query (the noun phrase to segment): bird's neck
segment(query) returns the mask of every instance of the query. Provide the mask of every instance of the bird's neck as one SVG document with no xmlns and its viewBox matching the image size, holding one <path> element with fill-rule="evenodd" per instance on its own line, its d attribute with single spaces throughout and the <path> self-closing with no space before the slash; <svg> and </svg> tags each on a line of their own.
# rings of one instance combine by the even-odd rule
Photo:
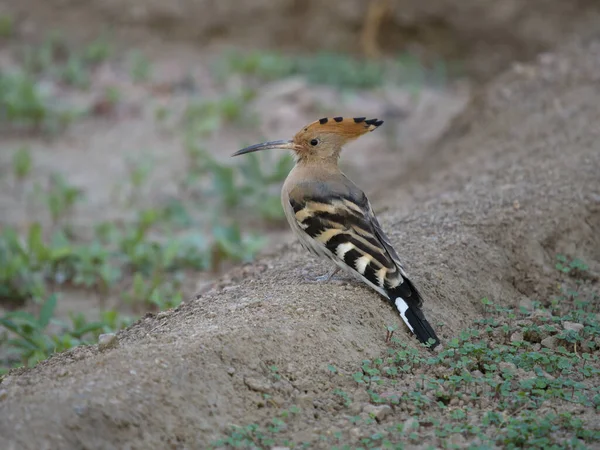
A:
<svg viewBox="0 0 600 450">
<path fill-rule="evenodd" d="M 336 161 L 335 163 L 312 160 L 304 161 L 298 161 L 288 176 L 289 181 L 292 185 L 299 180 L 316 180 L 325 181 L 338 178 L 343 175 L 338 166 Z"/>
<path fill-rule="evenodd" d="M 295 155 L 296 166 L 319 166 L 338 167 L 338 163 L 340 152 L 336 151 L 329 154 L 325 154 L 303 153 L 305 154 L 297 153 Z"/>
</svg>

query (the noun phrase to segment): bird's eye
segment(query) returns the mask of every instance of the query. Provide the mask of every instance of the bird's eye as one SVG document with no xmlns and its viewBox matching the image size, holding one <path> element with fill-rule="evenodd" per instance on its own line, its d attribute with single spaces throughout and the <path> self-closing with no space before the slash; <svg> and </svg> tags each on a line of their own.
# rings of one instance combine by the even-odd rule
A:
<svg viewBox="0 0 600 450">
<path fill-rule="evenodd" d="M 311 145 L 314 146 L 318 145 L 319 141 L 318 139 L 312 139 L 310 142 Z"/>
</svg>

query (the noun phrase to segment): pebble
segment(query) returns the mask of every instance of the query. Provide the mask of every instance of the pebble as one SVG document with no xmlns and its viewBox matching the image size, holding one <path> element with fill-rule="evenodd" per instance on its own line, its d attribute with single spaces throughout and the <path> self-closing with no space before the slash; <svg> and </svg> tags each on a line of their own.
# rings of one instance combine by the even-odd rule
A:
<svg viewBox="0 0 600 450">
<path fill-rule="evenodd" d="M 583 330 L 584 326 L 583 324 L 566 321 L 562 323 L 563 327 L 566 331 L 572 331 L 578 333 L 578 334 Z"/>
<path fill-rule="evenodd" d="M 227 370 L 227 372 L 229 375 L 233 375 L 235 372 L 235 368 L 231 367 L 230 366 Z"/>
<path fill-rule="evenodd" d="M 353 401 L 357 403 L 367 403 L 370 401 L 370 397 L 367 391 L 363 389 L 359 388 L 354 391 L 353 396 Z"/>
<path fill-rule="evenodd" d="M 363 411 L 367 413 L 371 416 L 375 418 L 379 422 L 385 419 L 388 415 L 392 413 L 392 408 L 388 405 L 380 405 L 378 406 L 370 404 L 364 405 Z"/>
<path fill-rule="evenodd" d="M 118 345 L 118 341 L 117 337 L 115 333 L 109 333 L 105 334 L 101 334 L 98 339 L 98 344 L 99 350 L 103 351 L 112 348 L 116 347 Z"/>
<path fill-rule="evenodd" d="M 550 312 L 546 310 L 545 310 L 538 309 L 534 310 L 530 317 L 534 322 L 539 323 L 544 323 L 548 321 L 552 316 Z"/>
<path fill-rule="evenodd" d="M 529 311 L 531 311 L 534 309 L 534 305 L 532 300 L 531 299 L 527 297 L 524 297 L 520 300 L 519 305 L 519 306 Z"/>
<path fill-rule="evenodd" d="M 164 361 L 164 360 L 160 358 L 156 358 L 154 361 L 156 365 L 164 369 L 168 368 L 169 366 L 169 364 Z"/>
<path fill-rule="evenodd" d="M 405 434 L 410 433 L 417 429 L 419 427 L 419 423 L 418 420 L 413 417 L 410 417 L 404 422 L 403 427 L 403 431 Z"/>
<path fill-rule="evenodd" d="M 510 362 L 507 362 L 503 361 L 498 364 L 498 366 L 501 372 L 502 371 L 515 372 L 517 368 L 515 364 Z"/>
<path fill-rule="evenodd" d="M 310 394 L 301 394 L 296 397 L 295 401 L 298 406 L 302 408 L 309 408 L 313 406 L 314 397 Z"/>
<path fill-rule="evenodd" d="M 450 441 L 455 447 L 462 448 L 467 446 L 467 442 L 461 433 L 456 433 L 450 437 Z"/>
<path fill-rule="evenodd" d="M 360 429 L 358 428 L 354 428 L 350 429 L 350 431 L 351 436 L 352 436 L 356 439 L 360 438 L 362 434 Z"/>
<path fill-rule="evenodd" d="M 8 397 L 8 391 L 5 389 L 1 389 L 0 392 L 0 402 Z"/>
<path fill-rule="evenodd" d="M 557 339 L 553 336 L 548 336 L 541 341 L 541 346 L 551 349 L 555 349 L 557 346 Z"/>
<path fill-rule="evenodd" d="M 362 410 L 364 405 L 361 404 L 357 402 L 352 402 L 349 408 L 349 412 L 354 415 L 358 415 Z"/>
<path fill-rule="evenodd" d="M 254 391 L 265 393 L 270 393 L 272 389 L 271 384 L 265 380 L 255 379 L 257 378 L 245 377 L 244 382 L 248 388 Z"/>
<path fill-rule="evenodd" d="M 165 318 L 169 316 L 170 314 L 170 312 L 168 311 L 160 311 L 156 316 L 157 319 L 160 320 Z"/>
<path fill-rule="evenodd" d="M 512 342 L 523 342 L 524 340 L 524 336 L 522 332 L 516 332 L 511 335 L 510 340 Z"/>
</svg>

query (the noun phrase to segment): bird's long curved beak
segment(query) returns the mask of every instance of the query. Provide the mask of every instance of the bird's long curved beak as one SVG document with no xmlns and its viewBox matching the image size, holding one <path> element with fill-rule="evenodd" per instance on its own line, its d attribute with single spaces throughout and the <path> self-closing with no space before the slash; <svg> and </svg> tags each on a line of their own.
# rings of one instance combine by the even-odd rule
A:
<svg viewBox="0 0 600 450">
<path fill-rule="evenodd" d="M 263 150 L 268 149 L 283 149 L 294 150 L 295 146 L 293 140 L 279 140 L 277 141 L 271 141 L 253 145 L 242 149 L 236 152 L 231 157 Z"/>
</svg>

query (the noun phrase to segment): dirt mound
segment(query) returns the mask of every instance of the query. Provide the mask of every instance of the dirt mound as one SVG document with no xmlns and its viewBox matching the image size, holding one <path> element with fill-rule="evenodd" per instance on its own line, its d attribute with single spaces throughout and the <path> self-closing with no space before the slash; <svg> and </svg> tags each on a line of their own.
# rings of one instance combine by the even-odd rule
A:
<svg viewBox="0 0 600 450">
<path fill-rule="evenodd" d="M 15 448 L 204 448 L 207 442 L 220 436 L 230 423 L 246 424 L 272 417 L 275 411 L 296 405 L 308 411 L 289 436 L 291 442 L 310 441 L 314 436 L 352 427 L 336 405 L 323 401 L 323 394 L 338 386 L 337 373 L 350 374 L 361 361 L 386 353 L 386 325 L 400 326 L 395 336 L 417 348 L 390 307 L 368 289 L 346 279 L 323 285 L 309 282 L 305 277 L 322 274 L 328 266 L 314 261 L 295 244 L 227 276 L 213 290 L 169 312 L 147 316 L 118 335 L 118 346 L 109 349 L 79 348 L 56 356 L 32 369 L 15 371 L 0 383 L 0 440 Z M 419 170 L 389 191 L 379 217 L 426 299 L 426 313 L 444 341 L 464 329 L 469 320 L 482 316 L 481 298 L 506 306 L 528 300 L 543 300 L 556 284 L 556 253 L 585 258 L 592 273 L 600 272 L 600 128 L 600 40 L 580 42 L 536 64 L 509 72 L 490 85 L 459 123 L 463 126 L 423 156 Z M 410 409 L 374 409 L 371 415 L 384 423 L 389 414 L 402 421 L 410 416 Z M 402 382 L 408 386 L 419 381 L 417 374 L 408 372 Z M 255 441 L 257 447 L 270 448 L 265 441 Z M 359 425 L 350 431 L 361 437 Z"/>
<path fill-rule="evenodd" d="M 383 10 L 383 21 L 369 23 L 375 32 L 381 50 L 391 52 L 411 49 L 439 58 L 462 62 L 470 74 L 485 77 L 494 76 L 513 60 L 527 60 L 542 50 L 554 47 L 573 34 L 596 30 L 600 12 L 597 2 L 593 0 L 564 1 L 560 0 L 500 0 L 476 1 L 432 0 L 425 2 L 410 0 L 344 0 L 324 2 L 317 0 L 255 0 L 250 2 L 202 0 L 184 0 L 176 2 L 166 2 L 159 0 L 96 0 L 83 3 L 68 1 L 14 0 L 3 6 L 26 20 L 28 32 L 34 33 L 49 22 L 74 34 L 93 36 L 107 25 L 115 26 L 115 31 L 136 35 L 144 42 L 152 39 L 154 45 L 165 38 L 172 41 L 182 39 L 204 47 L 220 44 L 295 49 L 350 51 L 361 52 L 365 46 L 361 38 L 371 8 Z"/>
</svg>

